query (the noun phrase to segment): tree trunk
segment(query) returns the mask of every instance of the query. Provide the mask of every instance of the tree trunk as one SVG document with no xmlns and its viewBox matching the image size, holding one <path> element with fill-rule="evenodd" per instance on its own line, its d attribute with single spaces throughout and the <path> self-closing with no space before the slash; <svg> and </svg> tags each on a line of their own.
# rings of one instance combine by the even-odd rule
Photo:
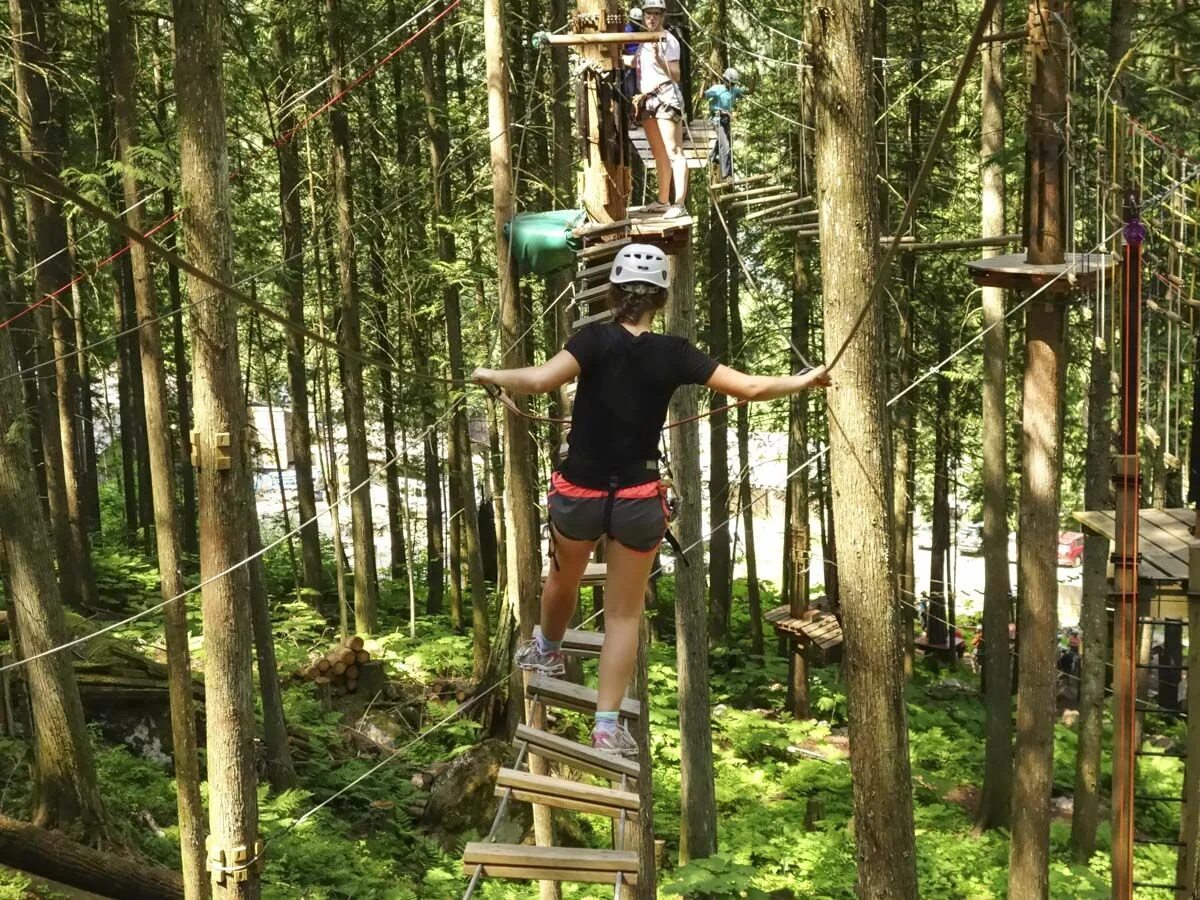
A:
<svg viewBox="0 0 1200 900">
<path fill-rule="evenodd" d="M 1051 299 L 1027 307 L 1023 401 L 1023 446 L 1019 568 L 1021 572 L 1017 709 L 1009 895 L 1036 900 L 1049 896 L 1049 838 L 1053 776 L 1058 581 L 1056 562 L 1062 467 L 1062 391 L 1066 366 L 1066 306 Z M 1059 17 L 1066 13 L 1060 0 L 1030 0 L 1028 15 L 1031 86 L 1027 125 L 1029 263 L 1062 264 L 1066 232 L 1063 216 L 1065 181 L 1065 137 L 1060 126 L 1066 111 L 1065 33 Z"/>
<path fill-rule="evenodd" d="M 762 657 L 764 650 L 763 613 L 758 573 L 754 525 L 752 485 L 750 476 L 752 464 L 749 447 L 750 422 L 748 405 L 738 406 L 736 421 L 739 471 L 738 488 L 745 545 L 747 600 L 750 621 L 752 654 Z M 738 272 L 731 273 L 729 288 L 729 310 L 730 336 L 733 353 L 744 357 L 745 341 L 740 310 Z M 736 221 L 731 217 L 728 224 L 736 236 Z"/>
<path fill-rule="evenodd" d="M 187 897 L 207 897 L 209 879 L 205 870 L 204 817 L 201 793 L 187 613 L 182 572 L 180 532 L 176 502 L 175 473 L 169 425 L 168 389 L 158 319 L 159 311 L 152 268 L 145 247 L 133 242 L 130 248 L 143 379 L 144 401 L 148 414 L 147 444 L 153 495 L 154 519 L 161 594 L 168 604 L 164 609 L 164 629 L 167 657 L 174 767 L 176 775 L 182 866 Z M 142 232 L 141 191 L 136 175 L 136 98 L 133 27 L 126 0 L 108 0 L 107 9 L 118 160 L 122 163 L 121 178 L 125 221 L 132 229 Z"/>
<path fill-rule="evenodd" d="M 728 413 L 714 411 L 728 404 L 727 396 L 715 392 L 710 395 L 709 413 L 709 531 L 708 538 L 709 560 L 709 599 L 708 610 L 711 639 L 717 643 L 723 642 L 729 631 L 731 610 L 732 568 L 729 520 L 730 500 L 728 449 Z M 714 205 L 710 212 L 708 240 L 709 272 L 708 299 L 709 303 L 708 342 L 710 355 L 721 363 L 728 363 L 728 315 L 729 243 Z"/>
<path fill-rule="evenodd" d="M 130 859 L 92 848 L 56 833 L 40 829 L 33 825 L 0 816 L 0 862 L 33 874 L 52 879 L 82 890 L 102 892 L 104 896 L 118 896 L 126 900 L 174 900 L 193 894 L 185 894 L 185 885 L 177 873 L 169 869 L 149 864 L 143 859 Z"/>
<path fill-rule="evenodd" d="M 182 307 L 182 296 L 178 267 L 168 265 L 168 288 L 173 326 L 172 351 L 174 362 L 180 453 L 183 463 L 180 467 L 182 488 L 181 543 L 184 552 L 198 555 L 197 510 L 195 475 L 193 467 L 188 462 L 190 456 L 191 406 L 191 369 L 184 335 Z M 174 216 L 173 193 L 169 190 L 163 190 L 163 217 Z M 166 247 L 174 252 L 177 242 L 176 232 L 173 228 L 164 241 Z"/>
<path fill-rule="evenodd" d="M 54 358 L 54 406 L 50 405 L 48 393 L 42 396 L 43 451 L 47 465 L 47 480 L 57 482 L 51 493 L 51 507 L 59 542 L 59 576 L 63 600 L 69 605 L 95 605 L 96 587 L 91 561 L 86 506 L 80 485 L 79 380 L 75 361 L 67 355 L 74 349 L 74 324 L 64 302 L 45 303 L 36 315 L 42 337 L 48 316 L 52 324 L 53 342 L 41 340 L 41 362 Z M 63 130 L 61 100 L 52 99 L 47 74 L 59 65 L 57 9 L 37 0 L 10 0 L 22 151 L 29 158 L 56 173 L 62 168 L 66 137 Z M 32 250 L 38 262 L 34 281 L 39 298 L 55 293 L 71 280 L 66 227 L 61 206 L 31 191 L 27 200 Z M 42 377 L 45 392 L 51 389 L 47 376 Z"/>
<path fill-rule="evenodd" d="M 500 342 L 503 349 L 501 363 L 506 369 L 528 365 L 529 345 L 524 338 L 525 316 L 515 264 L 503 229 L 515 212 L 514 180 L 511 150 L 508 87 L 509 74 L 503 29 L 504 17 L 503 0 L 484 0 L 484 18 L 490 160 L 493 183 L 494 229 L 498 277 Z M 499 632 L 505 637 L 514 624 L 522 639 L 530 639 L 539 610 L 541 568 L 538 535 L 538 505 L 534 467 L 537 459 L 528 419 L 506 409 L 504 435 L 504 473 L 507 490 L 507 615 L 515 618 L 516 623 L 506 624 L 502 616 Z M 539 844 L 554 844 L 550 808 L 534 808 L 535 835 Z M 514 711 L 523 707 L 520 690 L 511 690 L 508 723 L 514 723 Z M 495 649 L 507 672 L 512 649 L 511 638 Z M 545 899 L 560 896 L 557 883 L 541 882 L 541 896 Z M 518 396 L 514 402 L 524 410 L 526 401 Z"/>
<path fill-rule="evenodd" d="M 74 827 L 93 841 L 106 836 L 105 812 L 97 785 L 96 771 L 70 654 L 49 652 L 67 639 L 68 632 L 36 489 L 36 481 L 26 435 L 26 420 L 9 329 L 0 329 L 0 520 L 3 524 L 2 548 L 7 564 L 6 594 L 20 624 L 20 650 L 28 660 L 27 676 L 33 732 L 33 793 L 32 820 L 36 826 L 56 828 Z M 15 30 L 29 40 L 30 31 Z"/>
<path fill-rule="evenodd" d="M 136 333 L 130 335 L 129 356 L 131 422 L 133 429 L 133 442 L 137 482 L 137 526 L 141 531 L 141 546 L 146 553 L 151 552 L 154 511 L 147 439 L 148 428 L 144 395 L 142 365 Z M 135 328 L 137 320 L 136 299 L 134 283 L 135 278 L 130 257 L 127 253 L 117 262 L 123 272 L 121 296 L 125 320 L 130 328 Z"/>
<path fill-rule="evenodd" d="M 886 469 L 891 460 L 884 393 L 880 308 L 867 308 L 860 331 L 847 348 L 836 374 L 837 387 L 829 392 L 830 470 L 845 643 L 845 673 L 849 711 L 850 761 L 853 776 L 858 895 L 863 898 L 913 898 L 917 897 L 911 785 L 904 692 L 901 620 L 896 602 L 890 514 L 891 488 Z M 816 117 L 816 176 L 819 198 L 826 348 L 839 349 L 870 298 L 877 272 L 878 228 L 875 198 L 876 162 L 871 121 L 870 12 L 867 0 L 817 6 L 810 24 Z"/>
<path fill-rule="evenodd" d="M 281 241 L 284 263 L 281 273 L 288 317 L 298 327 L 286 331 L 288 386 L 292 407 L 290 432 L 291 454 L 295 467 L 298 513 L 301 524 L 300 537 L 303 587 L 314 593 L 308 599 L 315 598 L 323 588 L 324 580 L 314 486 L 305 339 L 299 328 L 305 326 L 304 303 L 304 255 L 299 162 L 295 146 L 285 140 L 277 148 L 281 221 Z M 275 28 L 273 37 L 275 58 L 282 71 L 290 73 L 294 52 L 291 26 L 281 21 Z M 289 135 L 296 127 L 295 115 L 288 103 L 295 88 L 289 76 L 283 80 L 279 95 L 280 111 L 278 130 L 281 135 Z"/>
<path fill-rule="evenodd" d="M 675 577 L 676 638 L 680 729 L 680 863 L 713 855 L 718 848 L 709 687 L 708 620 L 701 599 L 705 594 L 704 556 L 702 550 L 702 503 L 698 421 L 692 421 L 669 430 L 670 450 L 673 472 L 680 488 L 676 532 L 691 565 L 676 560 Z M 696 337 L 696 301 L 691 239 L 671 259 L 673 272 L 665 314 L 664 331 L 694 341 Z M 689 418 L 698 413 L 698 387 L 686 386 L 676 390 L 669 409 L 672 422 Z"/>
<path fill-rule="evenodd" d="M 200 558 L 206 663 L 207 757 L 210 818 L 209 856 L 224 855 L 224 865 L 234 865 L 237 847 L 253 857 L 258 835 L 256 783 L 253 753 L 255 725 L 251 663 L 251 621 L 245 600 L 250 588 L 247 568 L 240 565 L 249 551 L 244 526 L 254 507 L 249 487 L 246 411 L 240 388 L 236 307 L 233 300 L 194 278 L 189 284 L 195 352 L 195 420 L 198 481 Z M 197 267 L 228 283 L 233 279 L 225 105 L 223 87 L 223 6 L 211 0 L 175 3 L 177 105 L 184 213 L 183 222 L 187 256 Z M 253 865 L 233 878 L 228 875 L 213 880 L 213 896 L 219 900 L 260 896 L 259 870 Z"/>
<path fill-rule="evenodd" d="M 78 415 L 80 420 L 80 459 L 82 468 L 80 474 L 85 523 L 88 532 L 99 532 L 101 525 L 101 517 L 95 436 L 93 402 L 89 355 L 85 349 L 88 344 L 83 297 L 80 285 L 77 281 L 71 288 L 72 300 L 72 316 L 74 328 L 74 346 L 79 349 L 71 361 L 76 368 L 80 386 Z M 76 270 L 76 251 L 75 230 L 72 220 L 67 219 L 66 225 L 71 271 Z"/>
<path fill-rule="evenodd" d="M 984 287 L 982 295 L 985 334 L 983 340 L 984 368 L 982 412 L 984 601 L 983 626 L 984 637 L 985 755 L 983 788 L 976 820 L 979 830 L 1008 826 L 1011 811 L 1012 737 L 1011 663 L 1008 651 L 1009 591 L 1008 533 L 1006 367 L 1008 347 L 1003 289 Z M 1005 233 L 1004 171 L 1000 160 L 1004 147 L 1004 124 L 1003 45 L 996 41 L 982 48 L 981 174 L 982 186 L 981 231 L 983 238 Z M 1003 30 L 1003 0 L 994 9 L 990 29 L 994 34 Z M 993 645 L 990 655 L 986 642 L 988 635 Z M 985 257 L 998 251 L 984 250 Z"/>
<path fill-rule="evenodd" d="M 132 360 L 136 338 L 131 333 L 117 338 L 117 364 L 118 412 L 125 534 L 126 543 L 136 543 L 139 522 L 139 510 L 137 492 L 136 443 L 136 427 L 134 418 Z M 113 330 L 120 334 L 132 328 L 133 323 L 125 308 L 124 297 L 124 283 L 128 275 L 119 263 L 112 267 Z M 111 245 L 113 252 L 118 252 L 121 246 L 120 239 L 114 235 Z"/>
<path fill-rule="evenodd" d="M 934 461 L 928 611 L 926 626 L 926 640 L 929 645 L 948 648 L 946 653 L 933 653 L 940 663 L 949 664 L 952 658 L 953 636 L 949 627 L 947 595 L 950 554 L 949 464 L 950 446 L 949 423 L 949 406 L 951 390 L 949 379 L 944 371 L 936 377 L 935 394 L 935 408 L 942 412 L 934 420 Z M 948 329 L 951 325 L 939 316 L 936 359 L 945 359 L 951 351 Z"/>
<path fill-rule="evenodd" d="M 337 247 L 340 305 L 338 337 L 342 353 L 343 389 L 347 438 L 349 482 L 352 489 L 364 484 L 370 476 L 361 354 L 360 322 L 357 293 L 349 127 L 344 107 L 334 106 L 330 111 L 330 125 L 333 136 L 334 195 L 337 211 Z M 369 634 L 377 631 L 378 590 L 370 490 L 368 486 L 356 491 L 350 497 L 354 553 L 355 623 L 357 632 Z M 330 95 L 335 96 L 345 89 L 345 54 L 339 0 L 324 0 L 331 57 Z"/>
<path fill-rule="evenodd" d="M 1101 769 L 1108 649 L 1108 619 L 1107 614 L 1109 541 L 1101 534 L 1087 534 L 1084 547 L 1080 620 L 1082 656 L 1079 708 L 1079 735 L 1075 765 L 1074 811 L 1072 818 L 1071 846 L 1074 858 L 1081 863 L 1088 862 L 1096 851 L 1096 834 L 1100 819 Z M 1112 426 L 1111 421 L 1112 365 L 1106 340 L 1100 334 L 1092 339 L 1091 371 L 1087 404 L 1087 443 L 1085 453 L 1085 486 L 1084 507 L 1089 510 L 1112 509 L 1111 472 Z"/>
</svg>

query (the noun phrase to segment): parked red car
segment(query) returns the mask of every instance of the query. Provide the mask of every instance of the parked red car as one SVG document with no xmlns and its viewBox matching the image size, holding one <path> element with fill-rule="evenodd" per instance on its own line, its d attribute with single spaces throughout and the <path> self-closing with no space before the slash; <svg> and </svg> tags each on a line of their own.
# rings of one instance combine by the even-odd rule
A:
<svg viewBox="0 0 1200 900">
<path fill-rule="evenodd" d="M 1083 564 L 1084 536 L 1081 532 L 1064 532 L 1060 534 L 1057 549 L 1057 565 L 1061 567 L 1078 567 Z"/>
</svg>

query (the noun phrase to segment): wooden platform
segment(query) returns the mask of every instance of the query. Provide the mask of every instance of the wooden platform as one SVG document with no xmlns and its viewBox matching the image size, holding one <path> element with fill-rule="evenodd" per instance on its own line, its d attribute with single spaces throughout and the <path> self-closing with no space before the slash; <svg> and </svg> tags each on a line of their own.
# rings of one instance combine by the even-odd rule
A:
<svg viewBox="0 0 1200 900">
<path fill-rule="evenodd" d="M 686 123 L 683 132 L 683 152 L 689 168 L 702 168 L 707 165 L 712 148 L 716 141 L 716 126 L 708 119 L 696 119 Z M 639 127 L 629 130 L 629 136 L 634 148 L 642 160 L 649 165 L 654 166 L 654 158 L 644 128 Z"/>
<path fill-rule="evenodd" d="M 1047 292 L 1055 295 L 1096 289 L 1103 274 L 1117 268 L 1117 262 L 1106 254 L 1068 253 L 1064 263 L 1059 265 L 1034 265 L 1026 262 L 1026 253 L 1000 255 L 968 262 L 967 266 L 975 283 L 983 286 L 1019 290 L 1032 290 L 1051 284 Z"/>
<path fill-rule="evenodd" d="M 822 650 L 830 650 L 840 645 L 844 639 L 841 624 L 837 617 L 831 613 L 818 610 L 810 610 L 799 617 L 792 617 L 789 606 L 783 605 L 768 611 L 764 616 L 780 634 L 802 637 Z"/>
<path fill-rule="evenodd" d="M 1142 509 L 1139 513 L 1139 580 L 1158 584 L 1177 583 L 1186 591 L 1188 578 L 1188 552 L 1192 540 L 1191 531 L 1196 515 L 1195 511 L 1187 508 L 1170 509 Z M 1115 513 L 1111 510 L 1073 512 L 1073 517 L 1089 531 L 1103 535 L 1111 541 L 1115 539 Z M 1112 568 L 1110 563 L 1109 570 L 1110 578 Z"/>
</svg>

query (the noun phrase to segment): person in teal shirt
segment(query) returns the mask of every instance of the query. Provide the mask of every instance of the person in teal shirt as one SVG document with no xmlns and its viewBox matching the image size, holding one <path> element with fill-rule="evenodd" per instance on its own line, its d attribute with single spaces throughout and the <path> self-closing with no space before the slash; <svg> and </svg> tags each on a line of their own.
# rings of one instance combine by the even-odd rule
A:
<svg viewBox="0 0 1200 900">
<path fill-rule="evenodd" d="M 732 153 L 731 120 L 733 111 L 738 99 L 746 93 L 745 89 L 739 86 L 740 76 L 736 69 L 731 67 L 726 69 L 722 76 L 722 82 L 707 89 L 704 94 L 709 103 L 710 113 L 716 129 L 716 142 L 710 154 L 710 161 L 718 164 L 722 180 L 730 180 L 733 176 Z"/>
</svg>

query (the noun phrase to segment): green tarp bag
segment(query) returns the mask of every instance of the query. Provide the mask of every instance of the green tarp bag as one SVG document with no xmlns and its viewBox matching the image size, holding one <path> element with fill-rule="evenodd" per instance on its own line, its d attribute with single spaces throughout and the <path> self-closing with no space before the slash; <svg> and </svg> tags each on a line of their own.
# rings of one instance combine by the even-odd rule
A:
<svg viewBox="0 0 1200 900">
<path fill-rule="evenodd" d="M 582 245 L 582 241 L 571 234 L 572 230 L 583 223 L 585 216 L 583 210 L 560 210 L 534 213 L 522 213 L 517 215 L 505 225 L 505 233 L 510 242 L 512 253 L 521 274 L 531 274 L 544 275 L 571 265 L 575 262 L 575 253 Z"/>
</svg>

